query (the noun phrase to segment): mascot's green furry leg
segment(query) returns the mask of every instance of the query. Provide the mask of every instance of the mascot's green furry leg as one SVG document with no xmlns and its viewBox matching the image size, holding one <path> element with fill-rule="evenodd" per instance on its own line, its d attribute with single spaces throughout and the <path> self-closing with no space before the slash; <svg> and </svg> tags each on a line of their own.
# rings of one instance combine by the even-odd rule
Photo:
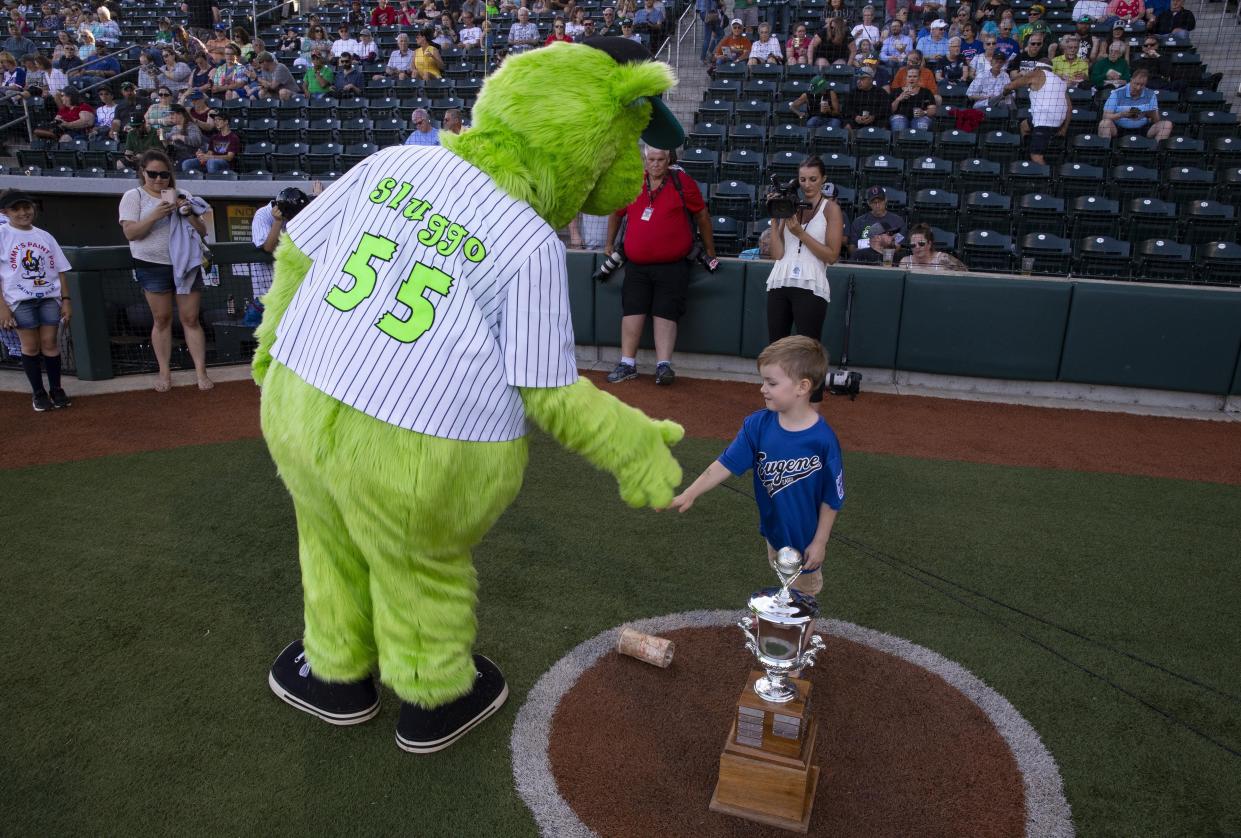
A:
<svg viewBox="0 0 1241 838">
<path fill-rule="evenodd" d="M 306 654 L 317 676 L 327 681 L 349 682 L 365 676 L 378 660 L 382 678 L 403 700 L 431 708 L 470 692 L 475 675 L 471 652 L 476 630 L 475 609 L 477 580 L 469 552 L 518 494 L 526 461 L 526 442 L 466 443 L 426 436 L 380 422 L 325 395 L 270 358 L 276 327 L 311 263 L 285 236 L 278 250 L 273 287 L 265 299 L 266 310 L 254 363 L 254 377 L 263 385 L 262 424 L 271 454 L 291 494 L 297 515 L 304 594 Z"/>
<path fill-rule="evenodd" d="M 419 434 L 380 422 L 321 393 L 277 362 L 268 369 L 263 395 L 262 425 L 273 457 L 293 497 L 298 518 L 305 605 L 305 649 L 316 675 L 328 681 L 350 681 L 366 675 L 377 653 L 381 677 L 403 700 L 434 708 L 470 691 L 476 673 L 471 654 L 476 632 L 475 611 L 477 582 L 470 551 L 519 492 L 527 454 L 525 439 L 501 443 L 464 443 Z M 369 622 L 374 639 L 362 632 Z"/>
</svg>

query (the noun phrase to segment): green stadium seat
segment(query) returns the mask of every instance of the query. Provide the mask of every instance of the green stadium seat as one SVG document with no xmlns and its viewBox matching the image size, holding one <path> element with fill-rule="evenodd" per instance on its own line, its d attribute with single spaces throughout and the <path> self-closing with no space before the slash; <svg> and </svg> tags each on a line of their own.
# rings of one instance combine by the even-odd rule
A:
<svg viewBox="0 0 1241 838">
<path fill-rule="evenodd" d="M 978 191 L 1002 191 L 1001 167 L 1000 163 L 987 159 L 971 158 L 958 162 L 956 170 L 955 185 L 958 192 L 967 193 Z"/>
<path fill-rule="evenodd" d="M 1006 183 L 1007 191 L 1015 197 L 1031 193 L 1048 193 L 1052 192 L 1051 171 L 1047 164 L 1041 164 L 1026 160 L 1020 160 L 1009 163 L 1006 174 Z"/>
<path fill-rule="evenodd" d="M 1181 241 L 1193 245 L 1216 241 L 1236 241 L 1238 236 L 1238 227 L 1236 208 L 1230 205 L 1209 200 L 1200 200 L 1183 204 L 1181 210 Z"/>
<path fill-rule="evenodd" d="M 1164 169 L 1184 166 L 1195 167 L 1204 165 L 1207 161 L 1206 146 L 1201 140 L 1192 137 L 1178 136 L 1167 140 L 1162 151 L 1161 165 Z"/>
<path fill-rule="evenodd" d="M 1048 233 L 1030 233 L 1020 238 L 1019 258 L 1024 259 L 1033 258 L 1033 274 L 1064 275 L 1070 272 L 1072 265 L 1072 251 L 1070 242 L 1062 237 Z"/>
<path fill-rule="evenodd" d="M 877 154 L 865 158 L 862 163 L 859 183 L 865 187 L 877 185 L 904 189 L 905 169 L 905 161 L 885 154 Z"/>
<path fill-rule="evenodd" d="M 798 151 L 780 151 L 767 156 L 767 170 L 769 174 L 784 180 L 797 178 L 800 167 L 807 157 L 805 153 Z"/>
<path fill-rule="evenodd" d="M 1209 169 L 1185 166 L 1171 168 L 1165 171 L 1165 195 L 1167 200 L 1177 203 L 1211 198 L 1215 191 L 1216 181 L 1215 172 Z"/>
<path fill-rule="evenodd" d="M 1013 242 L 1010 236 L 995 231 L 983 230 L 971 230 L 965 234 L 961 256 L 971 271 L 983 271 L 1010 272 L 1013 266 Z"/>
<path fill-rule="evenodd" d="M 1139 197 L 1154 195 L 1158 190 L 1158 173 L 1155 169 L 1134 165 L 1118 165 L 1112 171 L 1111 182 L 1107 190 L 1108 195 L 1118 201 L 1123 202 Z"/>
<path fill-rule="evenodd" d="M 1013 213 L 1011 197 L 997 190 L 983 190 L 973 192 L 966 195 L 962 206 L 963 218 L 960 228 L 965 230 L 974 229 L 983 229 L 1006 233 L 1011 229 Z"/>
<path fill-rule="evenodd" d="M 1001 163 L 1016 161 L 1021 155 L 1021 137 L 1017 134 L 997 130 L 987 132 L 981 136 L 979 152 L 984 158 Z"/>
<path fill-rule="evenodd" d="M 1142 241 L 1139 245 L 1133 277 L 1138 280 L 1152 280 L 1176 282 L 1190 282 L 1193 265 L 1192 249 L 1188 246 L 1163 238 Z"/>
<path fill-rule="evenodd" d="M 719 177 L 723 180 L 735 180 L 758 186 L 765 181 L 763 155 L 759 152 L 752 149 L 739 149 L 726 153 L 719 167 Z"/>
<path fill-rule="evenodd" d="M 1068 156 L 1070 161 L 1102 167 L 1106 166 L 1110 163 L 1112 154 L 1112 141 L 1095 133 L 1086 133 L 1078 135 L 1073 135 L 1068 147 Z"/>
<path fill-rule="evenodd" d="M 1210 284 L 1237 286 L 1241 285 L 1241 245 L 1231 241 L 1220 241 L 1204 244 L 1198 247 L 1195 261 L 1201 281 Z"/>
<path fill-rule="evenodd" d="M 950 160 L 929 156 L 907 162 L 906 186 L 911 191 L 915 192 L 928 188 L 953 189 L 954 176 L 952 164 Z"/>
<path fill-rule="evenodd" d="M 1031 193 L 1020 196 L 1018 203 L 1016 234 L 1018 239 L 1031 233 L 1048 233 L 1061 237 L 1066 229 L 1066 204 L 1063 198 L 1041 193 Z"/>
<path fill-rule="evenodd" d="M 914 193 L 910 208 L 911 217 L 917 221 L 927 223 L 955 234 L 958 229 L 960 212 L 959 208 L 960 200 L 958 194 L 942 189 L 924 189 Z"/>
<path fill-rule="evenodd" d="M 1087 236 L 1077 240 L 1075 249 L 1074 272 L 1086 276 L 1119 278 L 1128 277 L 1130 273 L 1130 266 L 1129 262 L 1131 250 L 1130 243 L 1106 236 Z"/>
<path fill-rule="evenodd" d="M 1095 196 L 1080 196 L 1071 200 L 1070 205 L 1072 209 L 1069 215 L 1072 231 L 1072 238 L 1076 241 L 1089 236 L 1114 237 L 1119 235 L 1120 225 L 1120 211 L 1119 202 L 1110 198 Z"/>
<path fill-rule="evenodd" d="M 1125 215 L 1127 222 L 1126 237 L 1131 241 L 1142 241 L 1149 238 L 1156 238 L 1163 236 L 1174 239 L 1177 226 L 1177 209 L 1174 204 L 1152 197 L 1133 199 L 1125 205 Z"/>
<path fill-rule="evenodd" d="M 1060 166 L 1055 184 L 1055 192 L 1067 200 L 1088 195 L 1100 196 L 1104 193 L 1105 173 L 1101 167 L 1080 162 L 1066 162 Z"/>
<path fill-rule="evenodd" d="M 719 175 L 719 153 L 707 148 L 692 147 L 685 150 L 678 159 L 679 164 L 685 172 L 698 181 L 715 181 Z"/>
<path fill-rule="evenodd" d="M 935 146 L 935 155 L 943 159 L 955 162 L 977 156 L 978 138 L 976 134 L 954 129 L 937 134 Z"/>
</svg>

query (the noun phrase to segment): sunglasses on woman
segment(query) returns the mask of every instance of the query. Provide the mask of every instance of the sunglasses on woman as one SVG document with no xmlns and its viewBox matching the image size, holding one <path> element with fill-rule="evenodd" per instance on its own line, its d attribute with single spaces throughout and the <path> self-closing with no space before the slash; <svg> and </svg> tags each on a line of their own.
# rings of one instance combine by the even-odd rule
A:
<svg viewBox="0 0 1241 838">
<path fill-rule="evenodd" d="M 919 248 L 927 246 L 929 243 L 926 241 L 912 241 L 911 246 L 915 248 Z"/>
<path fill-rule="evenodd" d="M 154 179 L 171 179 L 171 172 L 166 170 L 144 170 L 145 175 L 149 178 Z"/>
</svg>

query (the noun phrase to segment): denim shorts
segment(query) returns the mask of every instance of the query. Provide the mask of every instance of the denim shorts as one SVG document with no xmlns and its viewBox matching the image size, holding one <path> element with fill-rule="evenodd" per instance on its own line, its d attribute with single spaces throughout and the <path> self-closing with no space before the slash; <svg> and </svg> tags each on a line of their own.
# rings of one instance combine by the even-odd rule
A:
<svg viewBox="0 0 1241 838">
<path fill-rule="evenodd" d="M 168 293 L 175 292 L 175 285 L 172 266 L 135 260 L 134 277 L 144 291 L 154 293 Z M 190 291 L 202 291 L 203 285 L 200 273 Z"/>
<path fill-rule="evenodd" d="M 60 323 L 60 302 L 58 298 L 48 297 L 49 298 L 22 300 L 13 310 L 18 329 L 36 329 L 43 325 L 55 326 Z"/>
</svg>

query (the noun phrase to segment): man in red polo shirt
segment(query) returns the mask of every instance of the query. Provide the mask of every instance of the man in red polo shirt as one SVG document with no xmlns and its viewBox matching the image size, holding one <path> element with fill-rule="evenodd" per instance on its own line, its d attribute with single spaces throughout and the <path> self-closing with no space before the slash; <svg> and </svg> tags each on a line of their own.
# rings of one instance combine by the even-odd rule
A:
<svg viewBox="0 0 1241 838">
<path fill-rule="evenodd" d="M 647 146 L 645 151 L 646 175 L 643 190 L 631 204 L 610 217 L 604 251 L 611 254 L 622 217 L 627 219 L 623 246 L 627 261 L 622 289 L 621 359 L 608 378 L 610 384 L 637 378 L 635 356 L 647 315 L 652 315 L 657 362 L 655 383 L 668 386 L 676 379 L 671 363 L 679 318 L 684 314 L 692 264 L 687 259 L 695 243 L 690 216 L 700 232 L 707 258 L 714 264 L 716 260 L 709 214 L 694 180 L 678 168 L 671 168 L 671 152 Z"/>
</svg>

